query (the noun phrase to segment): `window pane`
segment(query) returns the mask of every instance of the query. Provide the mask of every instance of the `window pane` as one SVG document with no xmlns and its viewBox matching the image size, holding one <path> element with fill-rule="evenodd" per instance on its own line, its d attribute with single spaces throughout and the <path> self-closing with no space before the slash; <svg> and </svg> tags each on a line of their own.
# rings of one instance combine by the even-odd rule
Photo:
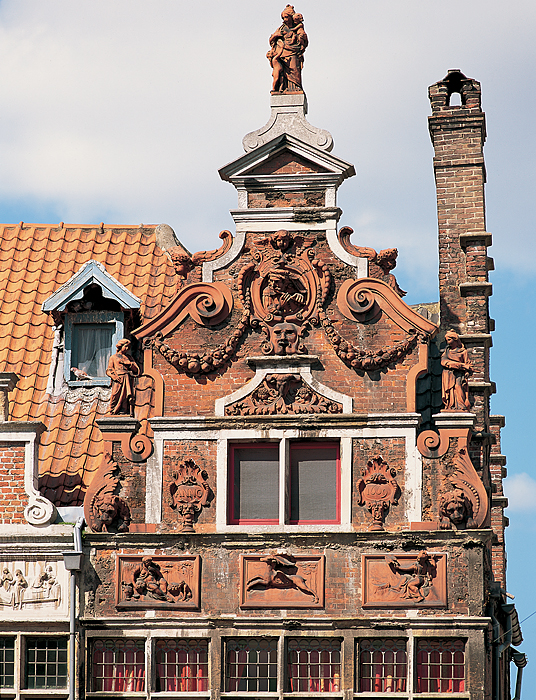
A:
<svg viewBox="0 0 536 700">
<path fill-rule="evenodd" d="M 0 687 L 5 688 L 9 688 L 14 686 L 14 651 L 15 637 L 0 637 Z"/>
<path fill-rule="evenodd" d="M 287 674 L 288 692 L 339 692 L 341 688 L 340 680 L 341 668 L 341 641 L 336 639 L 311 639 L 302 638 L 288 640 L 287 657 Z"/>
<path fill-rule="evenodd" d="M 278 640 L 274 638 L 261 638 L 259 639 L 235 639 L 227 641 L 226 676 L 226 691 L 231 692 L 241 691 L 256 692 L 277 692 L 277 646 Z"/>
<path fill-rule="evenodd" d="M 279 448 L 277 444 L 258 447 L 248 446 L 231 446 L 231 480 L 232 488 L 231 523 L 254 520 L 279 522 Z"/>
<path fill-rule="evenodd" d="M 339 502 L 339 470 L 338 445 L 322 446 L 318 444 L 312 444 L 305 446 L 293 444 L 290 451 L 291 465 L 291 504 L 290 519 L 292 523 L 307 521 L 340 523 Z"/>
<path fill-rule="evenodd" d="M 359 692 L 406 692 L 407 664 L 406 639 L 371 639 L 359 642 L 359 662 L 358 666 L 359 682 Z"/>
<path fill-rule="evenodd" d="M 109 359 L 112 353 L 112 340 L 115 327 L 114 324 L 75 324 L 73 327 L 73 341 L 72 366 L 82 370 L 92 377 L 102 377 L 106 376 L 106 371 Z"/>
<path fill-rule="evenodd" d="M 431 692 L 452 693 L 465 692 L 465 656 L 464 652 L 465 642 L 459 639 L 424 639 L 417 642 L 417 662 L 416 666 L 417 686 L 417 692 Z"/>
<path fill-rule="evenodd" d="M 141 639 L 97 639 L 93 641 L 92 658 L 92 669 L 93 691 L 100 692 L 143 692 L 145 688 L 145 641 Z"/>
<path fill-rule="evenodd" d="M 67 656 L 67 638 L 26 638 L 26 688 L 30 689 L 63 688 L 67 687 L 67 664 L 61 660 Z"/>
<path fill-rule="evenodd" d="M 208 681 L 208 640 L 159 640 L 156 645 L 156 692 L 193 692 L 209 690 Z"/>
</svg>

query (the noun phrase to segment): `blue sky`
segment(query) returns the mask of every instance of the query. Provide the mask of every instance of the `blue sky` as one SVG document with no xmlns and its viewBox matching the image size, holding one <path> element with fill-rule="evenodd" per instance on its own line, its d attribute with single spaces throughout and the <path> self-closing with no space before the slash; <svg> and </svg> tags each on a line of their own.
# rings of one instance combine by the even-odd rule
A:
<svg viewBox="0 0 536 700">
<path fill-rule="evenodd" d="M 263 125 L 269 117 L 270 68 L 265 57 L 268 36 L 276 27 L 285 2 L 270 0 L 216 0 L 195 4 L 181 0 L 45 0 L 0 0 L 0 219 L 5 222 L 130 223 L 168 223 L 191 251 L 219 246 L 218 232 L 233 225 L 227 210 L 236 206 L 236 191 L 218 178 L 217 169 L 242 154 L 241 139 L 246 133 Z M 535 339 L 533 322 L 536 241 L 533 218 L 536 156 L 534 68 L 536 64 L 536 4 L 531 0 L 503 3 L 486 0 L 376 0 L 372 3 L 354 0 L 303 0 L 294 7 L 303 14 L 310 41 L 303 72 L 311 122 L 333 133 L 336 155 L 355 164 L 357 175 L 341 187 L 339 203 L 344 213 L 340 224 L 354 227 L 354 242 L 378 248 L 399 247 L 397 276 L 409 303 L 437 300 L 437 232 L 431 146 L 427 129 L 427 87 L 455 67 L 481 82 L 488 132 L 486 148 L 488 230 L 493 234 L 494 292 L 489 305 L 497 323 L 492 352 L 492 377 L 499 391 L 492 401 L 492 412 L 507 415 L 502 448 L 508 459 L 510 509 L 508 589 L 514 595 L 521 620 L 536 609 L 532 588 L 536 565 L 525 545 L 536 533 L 536 474 L 530 454 L 536 375 L 531 352 Z M 524 649 L 534 661 L 525 670 L 525 692 L 536 689 L 536 615 L 524 625 Z"/>
</svg>

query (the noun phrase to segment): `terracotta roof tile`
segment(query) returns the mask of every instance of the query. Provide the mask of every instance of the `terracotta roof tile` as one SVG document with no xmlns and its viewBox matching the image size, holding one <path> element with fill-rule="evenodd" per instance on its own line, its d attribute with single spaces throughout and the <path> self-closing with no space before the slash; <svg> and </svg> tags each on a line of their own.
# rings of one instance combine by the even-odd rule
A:
<svg viewBox="0 0 536 700">
<path fill-rule="evenodd" d="M 0 226 L 0 312 L 2 320 L 0 327 L 0 371 L 17 373 L 20 378 L 10 397 L 10 420 L 42 420 L 48 428 L 42 435 L 39 451 L 40 487 L 43 494 L 58 505 L 81 505 L 85 490 L 99 464 L 102 451 L 102 436 L 95 422 L 97 417 L 105 415 L 107 408 L 106 389 L 83 390 L 78 398 L 49 396 L 46 392 L 53 342 L 53 320 L 41 310 L 42 302 L 76 273 L 85 262 L 94 259 L 104 264 L 109 274 L 142 300 L 141 314 L 152 317 L 174 294 L 176 283 L 172 265 L 163 251 L 156 246 L 154 227 L 90 227 L 23 224 Z M 144 388 L 138 392 L 140 418 L 146 418 L 150 412 L 151 392 Z"/>
</svg>

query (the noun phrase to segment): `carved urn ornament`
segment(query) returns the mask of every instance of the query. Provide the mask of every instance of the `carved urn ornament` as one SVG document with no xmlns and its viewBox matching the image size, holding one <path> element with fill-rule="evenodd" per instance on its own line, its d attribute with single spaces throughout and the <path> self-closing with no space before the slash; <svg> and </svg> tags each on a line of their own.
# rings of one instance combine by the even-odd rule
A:
<svg viewBox="0 0 536 700">
<path fill-rule="evenodd" d="M 362 478 L 358 481 L 357 486 L 360 496 L 359 505 L 366 506 L 372 516 L 372 523 L 369 528 L 370 531 L 380 531 L 384 529 L 383 523 L 392 505 L 397 505 L 401 494 L 399 486 L 395 478 L 397 472 L 382 460 L 382 456 L 368 461 L 367 466 L 363 473 Z"/>
<path fill-rule="evenodd" d="M 194 532 L 194 523 L 204 507 L 209 507 L 211 501 L 214 497 L 213 491 L 207 483 L 208 473 L 197 466 L 192 459 L 188 459 L 179 465 L 177 470 L 172 471 L 171 475 L 174 480 L 170 487 L 171 499 L 171 508 L 176 508 L 182 523 L 181 532 Z"/>
</svg>

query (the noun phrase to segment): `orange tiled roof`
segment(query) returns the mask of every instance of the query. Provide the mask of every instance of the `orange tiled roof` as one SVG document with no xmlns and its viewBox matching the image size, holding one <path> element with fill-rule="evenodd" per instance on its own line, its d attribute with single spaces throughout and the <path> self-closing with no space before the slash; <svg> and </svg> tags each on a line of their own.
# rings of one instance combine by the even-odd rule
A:
<svg viewBox="0 0 536 700">
<path fill-rule="evenodd" d="M 154 226 L 134 227 L 123 226 L 89 227 L 24 224 L 0 226 L 0 372 L 16 372 L 20 379 L 10 396 L 10 421 L 43 421 L 48 430 L 43 434 L 39 453 L 40 491 L 57 505 L 79 505 L 102 452 L 102 437 L 94 420 L 107 412 L 107 402 L 102 399 L 102 391 L 87 389 L 69 393 L 68 397 L 52 397 L 46 394 L 54 337 L 52 317 L 42 312 L 42 303 L 77 272 L 83 264 L 92 259 L 102 263 L 108 273 L 142 301 L 141 312 L 143 321 L 152 318 L 174 295 L 176 280 L 172 264 L 156 243 Z"/>
</svg>

